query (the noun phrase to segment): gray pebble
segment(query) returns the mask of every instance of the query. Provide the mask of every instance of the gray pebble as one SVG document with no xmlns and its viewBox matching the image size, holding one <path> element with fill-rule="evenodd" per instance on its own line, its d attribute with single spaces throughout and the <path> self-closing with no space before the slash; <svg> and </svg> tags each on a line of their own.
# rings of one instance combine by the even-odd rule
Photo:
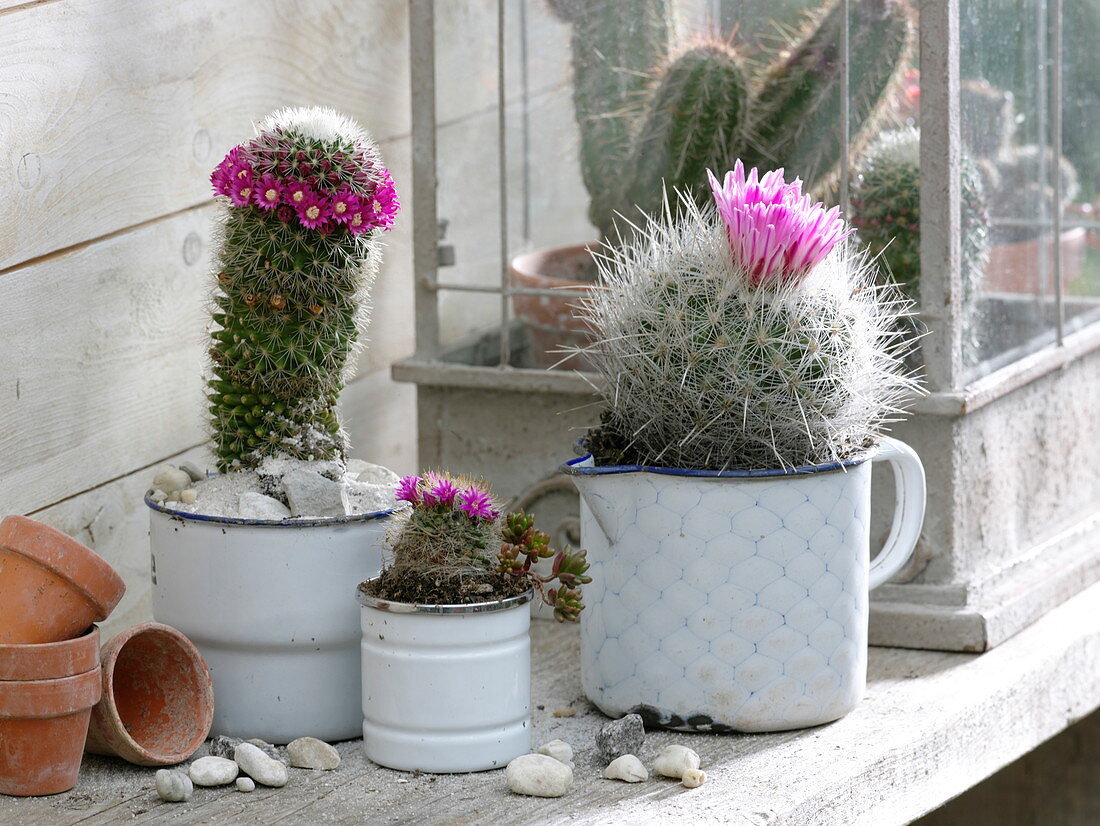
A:
<svg viewBox="0 0 1100 826">
<path fill-rule="evenodd" d="M 255 782 L 250 777 L 244 776 L 236 778 L 236 787 L 238 791 L 247 793 L 255 790 L 256 786 Z"/>
<path fill-rule="evenodd" d="M 310 737 L 301 737 L 288 744 L 286 748 L 289 764 L 295 767 L 318 770 L 334 770 L 339 766 L 341 758 L 339 753 L 335 747 L 316 738 Z"/>
<path fill-rule="evenodd" d="M 269 757 L 285 763 L 286 759 L 281 755 L 278 747 L 265 741 L 258 739 L 245 740 L 238 738 L 220 735 L 210 740 L 209 751 L 210 756 L 222 757 L 233 760 L 235 747 L 244 741 L 256 746 Z"/>
<path fill-rule="evenodd" d="M 640 755 L 644 739 L 644 726 L 641 716 L 637 714 L 629 714 L 619 719 L 611 721 L 605 724 L 597 734 L 595 740 L 597 753 L 606 765 L 615 759 L 625 754 Z"/>
<path fill-rule="evenodd" d="M 186 802 L 191 798 L 194 787 L 190 778 L 182 772 L 165 769 L 156 771 L 155 782 L 157 794 L 163 800 L 169 802 Z"/>
</svg>

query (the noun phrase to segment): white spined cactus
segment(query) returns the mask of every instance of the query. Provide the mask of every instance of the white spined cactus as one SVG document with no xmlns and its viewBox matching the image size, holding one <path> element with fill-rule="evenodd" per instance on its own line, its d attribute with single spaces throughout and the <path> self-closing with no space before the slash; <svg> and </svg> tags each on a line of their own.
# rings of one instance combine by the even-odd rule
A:
<svg viewBox="0 0 1100 826">
<path fill-rule="evenodd" d="M 899 405 L 917 387 L 900 362 L 911 345 L 898 334 L 897 319 L 909 313 L 909 304 L 894 287 L 877 286 L 869 259 L 845 240 L 849 232 L 836 210 L 828 211 L 801 194 L 799 181 L 784 183 L 781 169 L 758 180 L 755 169 L 746 177 L 740 162 L 723 184 L 711 178 L 719 208 L 681 197 L 675 217 L 667 203 L 664 217 L 646 220 L 631 243 L 607 248 L 597 258 L 602 284 L 583 299 L 580 313 L 596 334 L 584 353 L 604 379 L 605 425 L 588 439 L 599 464 L 623 463 L 709 470 L 787 468 L 845 459 L 872 444 L 880 429 L 900 412 Z"/>
</svg>

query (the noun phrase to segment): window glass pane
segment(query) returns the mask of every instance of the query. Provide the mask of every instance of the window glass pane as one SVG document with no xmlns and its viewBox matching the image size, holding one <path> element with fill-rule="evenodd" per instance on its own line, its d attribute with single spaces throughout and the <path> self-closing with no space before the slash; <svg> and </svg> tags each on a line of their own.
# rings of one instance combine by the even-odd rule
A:
<svg viewBox="0 0 1100 826">
<path fill-rule="evenodd" d="M 1100 229 L 1098 209 L 1100 202 L 1100 47 L 1100 3 L 1095 0 L 1063 0 L 1063 153 L 1077 175 L 1077 192 L 1066 205 L 1064 227 L 1074 240 L 1068 249 L 1063 243 L 1065 275 L 1067 328 L 1072 329 L 1094 321 L 1100 314 Z"/>
<path fill-rule="evenodd" d="M 1085 324 L 1100 292 L 1100 256 L 1087 245 L 1100 178 L 1100 142 L 1094 128 L 1100 125 L 1100 96 L 1094 74 L 1099 66 L 1095 38 L 1100 35 L 1100 5 L 1092 0 L 1064 2 L 1063 157 L 1059 158 L 1054 146 L 1056 106 L 1054 33 L 1056 8 L 1055 0 L 974 0 L 961 4 L 960 100 L 964 158 L 978 169 L 985 205 L 990 219 L 990 252 L 982 275 L 964 290 L 964 361 L 974 376 L 984 374 L 1056 340 L 1056 248 L 1060 251 L 1066 330 Z M 1055 238 L 1055 215 L 1061 209 L 1061 237 Z"/>
</svg>

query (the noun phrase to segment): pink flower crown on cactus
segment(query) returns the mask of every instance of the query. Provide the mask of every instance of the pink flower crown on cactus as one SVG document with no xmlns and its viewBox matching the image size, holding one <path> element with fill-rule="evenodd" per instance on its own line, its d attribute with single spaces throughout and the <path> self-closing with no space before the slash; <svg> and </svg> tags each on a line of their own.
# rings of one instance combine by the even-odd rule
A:
<svg viewBox="0 0 1100 826">
<path fill-rule="evenodd" d="M 783 168 L 771 171 L 758 178 L 758 169 L 752 168 L 747 175 L 739 159 L 721 183 L 708 169 L 708 176 L 719 214 L 726 225 L 732 258 L 745 272 L 750 283 L 755 286 L 798 285 L 818 263 L 826 258 L 834 246 L 852 233 L 836 206 L 826 212 L 824 205 L 801 193 L 801 180 L 796 178 L 790 183 L 785 182 Z"/>
<path fill-rule="evenodd" d="M 370 156 L 325 151 L 317 148 L 311 152 L 295 151 L 258 138 L 233 147 L 211 174 L 211 181 L 215 194 L 227 197 L 233 206 L 273 212 L 276 218 L 285 222 L 297 220 L 301 226 L 327 234 L 341 227 L 353 234 L 391 229 L 400 205 L 389 170 L 376 164 Z"/>
<path fill-rule="evenodd" d="M 469 518 L 479 521 L 495 521 L 501 513 L 493 501 L 489 491 L 474 483 L 464 484 L 448 475 L 429 471 L 425 477 L 412 475 L 401 478 L 396 487 L 396 500 L 410 502 L 414 507 L 427 508 L 451 509 L 465 513 Z"/>
</svg>

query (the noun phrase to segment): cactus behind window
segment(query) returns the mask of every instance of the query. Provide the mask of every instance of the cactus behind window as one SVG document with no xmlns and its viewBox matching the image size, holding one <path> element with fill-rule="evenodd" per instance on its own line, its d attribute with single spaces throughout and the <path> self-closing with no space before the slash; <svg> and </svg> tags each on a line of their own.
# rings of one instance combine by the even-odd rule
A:
<svg viewBox="0 0 1100 826">
<path fill-rule="evenodd" d="M 852 224 L 858 229 L 859 237 L 876 259 L 885 279 L 892 277 L 911 300 L 920 303 L 920 131 L 914 128 L 884 132 L 857 162 L 851 202 Z M 968 154 L 963 154 L 960 177 L 962 221 L 961 234 L 962 301 L 969 304 L 975 295 L 989 257 L 989 217 L 980 174 L 977 166 Z"/>
<path fill-rule="evenodd" d="M 597 258 L 604 287 L 582 300 L 582 314 L 598 335 L 584 351 L 604 380 L 605 425 L 588 439 L 598 464 L 635 464 L 713 470 L 791 467 L 843 459 L 864 449 L 896 411 L 900 401 L 914 386 L 900 364 L 910 344 L 897 331 L 907 307 L 895 287 L 874 285 L 874 271 L 867 258 L 844 241 L 850 231 L 835 209 L 828 211 L 801 193 L 799 180 L 787 184 L 779 172 L 746 175 L 740 161 L 722 183 L 712 179 L 715 204 L 699 207 L 691 197 L 682 197 L 679 214 L 648 219 L 635 238 Z"/>
<path fill-rule="evenodd" d="M 305 460 L 345 458 L 346 441 L 335 408 L 369 311 L 369 291 L 381 259 L 380 231 L 391 228 L 399 203 L 391 179 L 370 136 L 352 121 L 328 109 L 313 108 L 276 111 L 257 126 L 256 136 L 232 149 L 210 178 L 222 204 L 218 232 L 210 350 L 209 408 L 218 470 L 247 469 L 275 454 Z"/>
<path fill-rule="evenodd" d="M 809 189 L 820 192 L 831 189 L 845 156 L 838 125 L 841 86 L 839 43 L 843 8 L 838 0 L 830 0 L 789 43 L 753 73 L 736 47 L 718 40 L 691 47 L 669 61 L 669 11 L 665 0 L 645 0 L 640 5 L 612 0 L 552 0 L 551 8 L 573 26 L 574 109 L 581 134 L 582 173 L 590 198 L 589 218 L 605 238 L 615 238 L 615 212 L 635 220 L 638 208 L 650 216 L 661 213 L 662 184 L 690 194 L 702 205 L 708 197 L 704 170 L 709 167 L 727 169 L 740 157 L 768 166 L 782 166 L 805 181 Z M 849 21 L 851 130 L 854 148 L 872 136 L 914 45 L 910 9 L 907 0 L 854 0 Z"/>
</svg>

